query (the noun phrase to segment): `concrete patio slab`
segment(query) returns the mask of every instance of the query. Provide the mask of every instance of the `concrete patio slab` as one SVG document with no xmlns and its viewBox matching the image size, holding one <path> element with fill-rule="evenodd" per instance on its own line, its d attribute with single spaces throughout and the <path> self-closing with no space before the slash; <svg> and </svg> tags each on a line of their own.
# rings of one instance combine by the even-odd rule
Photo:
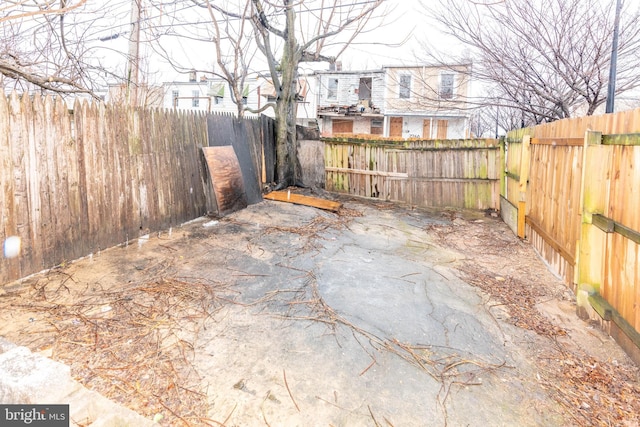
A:
<svg viewBox="0 0 640 427">
<path fill-rule="evenodd" d="M 3 288 L 0 335 L 33 351 L 47 350 L 53 358 L 70 366 L 71 375 L 90 388 L 144 415 L 147 420 L 162 414 L 160 425 L 291 426 L 428 426 L 441 425 L 502 426 L 575 425 L 577 410 L 557 392 L 573 385 L 557 375 L 559 368 L 582 358 L 626 370 L 629 387 L 637 387 L 637 373 L 615 343 L 574 316 L 563 285 L 549 273 L 527 244 L 514 237 L 503 222 L 482 213 L 455 211 L 416 211 L 385 203 L 343 198 L 344 209 L 337 213 L 268 200 L 218 220 L 204 218 L 92 256 Z M 527 305 L 536 311 L 536 321 L 556 326 L 529 329 L 488 287 L 516 281 L 541 291 Z M 146 327 L 121 340 L 115 333 L 124 321 L 136 328 L 136 319 Z M 145 342 L 145 334 L 158 341 Z"/>
</svg>

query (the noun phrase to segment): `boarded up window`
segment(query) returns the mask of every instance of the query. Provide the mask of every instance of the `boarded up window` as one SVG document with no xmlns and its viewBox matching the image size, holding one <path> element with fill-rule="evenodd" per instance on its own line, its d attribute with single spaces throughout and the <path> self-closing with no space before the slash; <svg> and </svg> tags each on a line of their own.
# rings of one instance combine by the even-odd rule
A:
<svg viewBox="0 0 640 427">
<path fill-rule="evenodd" d="M 422 137 L 426 139 L 430 139 L 431 137 L 431 127 L 432 123 L 431 119 L 427 119 L 423 120 L 423 130 Z"/>
<path fill-rule="evenodd" d="M 376 135 L 382 135 L 383 133 L 383 120 L 379 119 L 372 119 L 371 122 L 371 129 L 370 133 Z"/>
<path fill-rule="evenodd" d="M 390 120 L 390 127 L 389 136 L 392 137 L 402 137 L 403 121 L 402 117 L 391 117 Z"/>
<path fill-rule="evenodd" d="M 355 123 L 351 120 L 339 119 L 333 119 L 332 122 L 332 126 L 333 132 L 334 134 L 341 133 L 353 133 L 353 123 Z"/>
<path fill-rule="evenodd" d="M 437 139 L 447 139 L 448 124 L 448 120 L 438 120 L 437 123 Z"/>
</svg>

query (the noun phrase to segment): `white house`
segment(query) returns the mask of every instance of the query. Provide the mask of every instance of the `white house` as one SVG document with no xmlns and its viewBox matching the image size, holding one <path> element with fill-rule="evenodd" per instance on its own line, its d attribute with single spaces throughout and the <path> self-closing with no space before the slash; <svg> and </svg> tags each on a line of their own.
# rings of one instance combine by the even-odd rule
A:
<svg viewBox="0 0 640 427">
<path fill-rule="evenodd" d="M 318 98 L 317 93 L 317 79 L 314 72 L 309 73 L 300 73 L 298 80 L 298 85 L 297 90 L 298 96 L 296 120 L 299 125 L 313 127 L 317 127 L 317 102 Z M 259 89 L 260 97 L 259 107 L 263 106 L 267 103 L 276 101 L 276 93 L 273 84 L 270 80 L 264 80 Z M 274 116 L 274 110 L 269 108 L 263 111 L 263 114 L 273 118 Z"/>
<path fill-rule="evenodd" d="M 163 108 L 178 109 L 208 112 L 237 113 L 237 107 L 233 100 L 229 85 L 224 79 L 202 76 L 199 80 L 193 72 L 187 82 L 169 82 L 163 83 L 164 93 Z M 254 78 L 247 78 L 243 90 L 243 103 L 250 108 L 257 109 L 260 103 L 260 88 L 259 81 Z"/>
<path fill-rule="evenodd" d="M 163 108 L 174 109 L 193 110 L 207 112 L 237 113 L 237 107 L 232 98 L 230 88 L 224 79 L 203 76 L 198 80 L 193 72 L 187 82 L 167 82 L 163 84 L 164 91 Z M 297 120 L 298 124 L 306 126 L 317 126 L 316 121 L 317 95 L 315 74 L 300 74 L 298 88 L 298 97 Z M 263 78 L 254 77 L 246 79 L 243 91 L 243 103 L 252 110 L 257 110 L 271 102 L 275 102 L 275 92 L 272 82 Z M 260 113 L 274 118 L 274 109 L 268 108 Z M 254 113 L 245 112 L 248 117 Z"/>
</svg>

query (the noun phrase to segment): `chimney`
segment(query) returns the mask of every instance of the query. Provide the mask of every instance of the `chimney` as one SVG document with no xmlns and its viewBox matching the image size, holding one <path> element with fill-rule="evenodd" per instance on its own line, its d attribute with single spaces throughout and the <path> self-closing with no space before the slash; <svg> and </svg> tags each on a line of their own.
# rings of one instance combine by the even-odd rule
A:
<svg viewBox="0 0 640 427">
<path fill-rule="evenodd" d="M 189 82 L 196 82 L 197 80 L 197 75 L 196 71 L 191 71 L 189 74 Z"/>
</svg>

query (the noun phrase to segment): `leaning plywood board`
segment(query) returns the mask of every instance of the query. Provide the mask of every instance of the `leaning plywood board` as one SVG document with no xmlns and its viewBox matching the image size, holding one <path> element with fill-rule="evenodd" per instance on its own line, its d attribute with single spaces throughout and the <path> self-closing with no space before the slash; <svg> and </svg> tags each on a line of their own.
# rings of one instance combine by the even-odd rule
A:
<svg viewBox="0 0 640 427">
<path fill-rule="evenodd" d="M 318 198 L 291 193 L 288 191 L 274 191 L 262 197 L 266 199 L 286 202 L 318 208 L 335 212 L 339 210 L 341 206 L 341 203 Z"/>
<path fill-rule="evenodd" d="M 224 216 L 236 211 L 247 207 L 247 200 L 240 166 L 234 150 L 232 146 L 222 146 L 220 147 L 204 147 L 202 148 L 207 164 L 217 204 L 218 216 Z"/>
</svg>

